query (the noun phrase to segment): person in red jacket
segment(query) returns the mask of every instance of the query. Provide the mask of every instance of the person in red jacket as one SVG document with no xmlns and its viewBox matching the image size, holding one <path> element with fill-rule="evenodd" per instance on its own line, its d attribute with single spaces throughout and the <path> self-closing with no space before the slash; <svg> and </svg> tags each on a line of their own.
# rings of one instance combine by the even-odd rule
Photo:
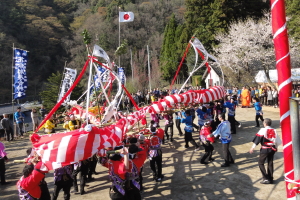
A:
<svg viewBox="0 0 300 200">
<path fill-rule="evenodd" d="M 140 155 L 138 152 L 144 151 L 135 144 L 131 144 L 128 149 L 129 155 L 129 163 L 126 175 L 127 187 L 125 188 L 126 194 L 127 199 L 134 200 L 141 200 L 140 188 L 139 179 L 139 174 L 142 167 L 143 166 L 146 159 L 146 154 L 141 153 Z"/>
<path fill-rule="evenodd" d="M 210 125 L 211 125 L 211 123 L 210 121 L 206 121 L 200 131 L 200 141 L 205 149 L 205 154 L 201 157 L 200 162 L 202 164 L 208 164 L 205 160 L 208 158 L 209 161 L 213 161 L 214 159 L 212 157 L 212 153 L 214 149 L 214 148 L 211 143 L 214 143 L 214 137 L 210 137 L 210 136 L 212 129 Z"/>
<path fill-rule="evenodd" d="M 152 134 L 149 138 L 149 153 L 148 157 L 150 161 L 150 167 L 153 173 L 153 180 L 160 182 L 164 177 L 162 174 L 162 151 L 161 149 L 162 139 L 164 136 L 164 131 L 161 129 L 157 129 L 157 131 L 156 132 L 152 132 Z"/>
<path fill-rule="evenodd" d="M 143 157 L 146 161 L 146 159 L 148 156 L 149 146 L 149 142 L 145 137 L 143 134 L 140 134 L 138 138 L 138 143 L 136 144 L 138 144 L 140 149 L 141 149 L 143 150 L 137 153 L 138 157 Z M 139 173 L 139 179 L 140 189 L 140 193 L 143 193 L 144 189 L 143 184 L 143 178 L 142 174 L 143 170 L 143 166 L 142 166 Z"/>
<path fill-rule="evenodd" d="M 109 159 L 106 166 L 108 167 L 109 171 L 110 180 L 112 181 L 112 185 L 109 191 L 109 193 L 111 200 L 126 200 L 125 191 L 125 184 L 126 180 L 125 175 L 127 171 L 126 170 L 126 166 L 128 166 L 128 151 L 126 147 L 124 149 L 122 146 L 118 146 L 113 149 L 121 151 L 113 154 L 110 154 Z M 124 155 L 124 159 L 122 158 L 121 153 Z"/>
<path fill-rule="evenodd" d="M 17 183 L 18 190 L 19 192 L 19 196 L 20 200 L 32 200 L 43 199 L 43 200 L 45 199 L 40 197 L 42 197 L 42 193 L 41 182 L 42 182 L 44 178 L 46 173 L 48 173 L 48 171 L 43 171 L 41 170 L 42 162 L 40 161 L 37 162 L 33 160 L 31 164 L 25 166 L 23 170 L 23 175 Z"/>
</svg>

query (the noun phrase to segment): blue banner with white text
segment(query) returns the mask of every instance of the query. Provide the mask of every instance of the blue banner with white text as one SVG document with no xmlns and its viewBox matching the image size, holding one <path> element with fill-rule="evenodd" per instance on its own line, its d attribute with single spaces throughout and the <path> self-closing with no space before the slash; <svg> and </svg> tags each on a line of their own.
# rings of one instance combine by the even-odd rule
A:
<svg viewBox="0 0 300 200">
<path fill-rule="evenodd" d="M 26 92 L 28 84 L 27 81 L 26 69 L 28 60 L 28 56 L 27 51 L 19 49 L 14 49 L 14 99 L 21 99 L 25 97 L 26 97 Z"/>
<path fill-rule="evenodd" d="M 121 81 L 121 82 L 124 86 L 125 80 L 125 73 L 124 68 L 120 68 L 122 67 L 118 68 L 118 76 Z"/>
</svg>

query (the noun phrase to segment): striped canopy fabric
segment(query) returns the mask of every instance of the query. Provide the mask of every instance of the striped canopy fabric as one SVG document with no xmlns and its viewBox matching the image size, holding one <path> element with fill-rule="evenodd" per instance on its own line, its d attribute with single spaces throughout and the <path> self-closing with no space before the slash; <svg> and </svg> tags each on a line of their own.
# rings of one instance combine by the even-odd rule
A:
<svg viewBox="0 0 300 200">
<path fill-rule="evenodd" d="M 126 133 L 130 127 L 132 127 L 139 121 L 144 118 L 147 113 L 159 113 L 169 108 L 173 107 L 178 103 L 190 104 L 191 103 L 207 103 L 225 97 L 226 92 L 223 86 L 216 86 L 209 89 L 189 91 L 181 94 L 177 94 L 165 97 L 165 98 L 148 106 L 144 107 L 121 119 L 114 124 L 101 128 L 91 125 L 89 125 L 84 128 L 76 130 L 70 132 L 50 134 L 51 135 L 41 135 L 33 134 L 31 138 L 35 151 L 41 158 L 45 166 L 50 170 L 55 169 L 87 159 L 96 153 L 100 150 L 105 148 L 119 146 L 122 142 Z"/>
</svg>

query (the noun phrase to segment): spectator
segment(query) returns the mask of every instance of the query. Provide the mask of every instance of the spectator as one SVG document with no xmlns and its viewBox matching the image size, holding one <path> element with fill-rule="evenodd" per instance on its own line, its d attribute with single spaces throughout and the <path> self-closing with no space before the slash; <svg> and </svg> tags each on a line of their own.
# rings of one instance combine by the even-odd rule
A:
<svg viewBox="0 0 300 200">
<path fill-rule="evenodd" d="M 7 114 L 3 114 L 4 118 L 1 120 L 1 124 L 3 128 L 6 133 L 7 141 L 13 141 L 14 139 L 13 127 L 9 119 L 9 115 Z"/>
<path fill-rule="evenodd" d="M 39 120 L 37 110 L 34 108 L 33 108 L 31 113 L 31 117 L 33 125 L 33 131 L 34 131 L 38 128 L 39 124 Z"/>
<path fill-rule="evenodd" d="M 42 119 L 43 120 L 47 112 L 47 111 L 43 105 L 42 104 L 40 111 L 40 112 Z"/>
<path fill-rule="evenodd" d="M 241 95 L 242 104 L 242 108 L 248 108 L 250 105 L 250 100 L 251 102 L 250 96 L 250 92 L 246 86 L 244 87 L 243 88 Z"/>
<path fill-rule="evenodd" d="M 250 92 L 251 100 L 254 96 L 255 98 L 255 89 L 252 87 L 250 87 Z"/>
<path fill-rule="evenodd" d="M 261 88 L 259 90 L 259 99 L 262 105 L 264 102 L 264 88 L 262 85 Z"/>
<path fill-rule="evenodd" d="M 259 95 L 259 91 L 256 86 L 255 88 L 254 86 L 254 92 L 255 90 L 254 94 L 255 92 L 255 97 L 257 97 L 258 99 Z"/>
<path fill-rule="evenodd" d="M 270 86 L 268 86 L 267 89 L 267 96 L 268 106 L 272 106 L 273 102 L 273 99 L 272 90 Z"/>
<path fill-rule="evenodd" d="M 22 138 L 23 138 L 24 128 L 23 130 L 24 126 L 24 120 L 25 116 L 24 113 L 21 112 L 21 107 L 18 107 L 17 110 L 18 111 L 14 113 L 14 117 L 17 124 L 18 130 L 18 136 Z"/>
<path fill-rule="evenodd" d="M 273 104 L 274 108 L 277 108 L 278 106 L 278 93 L 276 89 L 277 88 L 273 88 L 272 94 L 273 96 Z"/>
</svg>

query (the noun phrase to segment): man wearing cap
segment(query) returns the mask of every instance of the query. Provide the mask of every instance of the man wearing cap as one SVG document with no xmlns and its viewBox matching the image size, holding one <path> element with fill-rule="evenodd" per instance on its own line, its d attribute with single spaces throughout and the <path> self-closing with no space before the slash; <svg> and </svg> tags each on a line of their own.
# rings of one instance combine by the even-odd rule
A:
<svg viewBox="0 0 300 200">
<path fill-rule="evenodd" d="M 18 135 L 22 137 L 20 138 L 23 138 L 23 134 L 24 132 L 23 128 L 25 115 L 23 115 L 25 114 L 21 112 L 21 107 L 18 107 L 17 110 L 18 111 L 14 113 L 14 117 L 17 124 L 18 130 Z"/>
</svg>

